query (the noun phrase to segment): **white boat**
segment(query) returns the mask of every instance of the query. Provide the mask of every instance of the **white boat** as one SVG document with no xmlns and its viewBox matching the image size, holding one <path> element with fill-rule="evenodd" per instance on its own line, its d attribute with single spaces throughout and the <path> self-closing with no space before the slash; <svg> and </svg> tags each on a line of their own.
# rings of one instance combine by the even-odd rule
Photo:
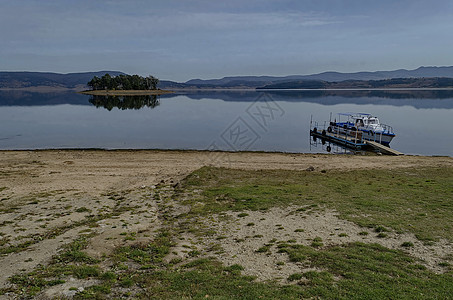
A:
<svg viewBox="0 0 453 300">
<path fill-rule="evenodd" d="M 388 147 L 390 143 L 395 136 L 395 134 L 392 127 L 388 125 L 380 123 L 378 118 L 367 113 L 340 113 L 338 116 L 338 120 L 330 121 L 327 132 L 336 134 L 336 133 L 348 135 L 354 132 L 358 133 L 360 135 L 359 139 L 377 142 Z"/>
</svg>

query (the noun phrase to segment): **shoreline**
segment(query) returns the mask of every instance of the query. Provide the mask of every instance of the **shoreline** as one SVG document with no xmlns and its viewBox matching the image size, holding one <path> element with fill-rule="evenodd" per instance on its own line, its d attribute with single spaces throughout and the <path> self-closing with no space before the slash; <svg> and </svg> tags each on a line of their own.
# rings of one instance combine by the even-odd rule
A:
<svg viewBox="0 0 453 300">
<path fill-rule="evenodd" d="M 170 152 L 179 153 L 194 153 L 210 155 L 228 155 L 247 154 L 282 155 L 295 155 L 308 156 L 312 155 L 321 156 L 333 156 L 340 157 L 345 156 L 331 153 L 315 152 L 311 153 L 307 152 L 273 151 L 258 150 L 256 151 L 251 150 L 245 151 L 212 150 L 204 149 L 171 149 L 149 148 L 39 148 L 37 149 L 0 149 L 0 153 L 15 152 L 86 152 L 90 151 L 95 152 L 104 152 L 108 153 L 113 152 L 151 152 L 149 153 L 157 152 L 172 153 Z M 436 155 L 406 154 L 405 152 L 403 156 L 425 158 L 449 158 L 453 159 L 453 156 L 445 155 Z M 361 154 L 347 154 L 348 157 L 389 157 L 393 155 L 381 155 L 368 151 Z"/>
<path fill-rule="evenodd" d="M 165 90 L 88 90 L 84 91 L 77 92 L 80 94 L 90 95 L 107 96 L 134 96 L 155 95 L 160 95 L 174 93 L 173 91 Z"/>
<path fill-rule="evenodd" d="M 429 90 L 427 91 L 444 90 L 453 91 L 453 87 L 439 88 L 422 87 L 418 88 L 392 88 L 387 88 L 315 88 L 311 89 L 307 88 L 256 88 L 257 91 L 418 91 Z"/>
<path fill-rule="evenodd" d="M 264 157 L 283 158 L 285 157 L 310 159 L 325 158 L 334 161 L 362 160 L 389 161 L 407 160 L 414 161 L 418 160 L 422 161 L 427 160 L 441 160 L 453 166 L 453 157 L 446 155 L 425 155 L 407 154 L 399 156 L 385 155 L 381 155 L 371 152 L 365 154 L 337 155 L 330 153 L 308 153 L 294 152 L 272 151 L 235 151 L 184 149 L 133 149 L 117 149 L 95 148 L 43 148 L 41 149 L 0 149 L 0 163 L 3 154 L 5 156 L 24 153 L 33 154 L 48 154 L 50 155 L 67 153 L 72 154 L 76 153 L 82 155 L 92 153 L 110 155 L 119 155 L 126 154 L 139 155 L 144 154 L 155 155 L 170 155 L 216 157 L 239 157 L 243 156 L 252 157 Z M 214 165 L 220 161 L 219 159 L 211 160 Z M 207 161 L 205 158 L 199 162 Z M 227 164 L 234 165 L 231 161 Z M 279 169 L 277 165 L 273 167 Z M 328 168 L 337 168 L 334 166 Z"/>
<path fill-rule="evenodd" d="M 9 92 L 18 91 L 44 93 L 73 92 L 81 94 L 98 95 L 103 94 L 114 95 L 112 94 L 118 95 L 122 94 L 127 95 L 140 95 L 165 94 L 179 92 L 192 92 L 215 91 L 223 92 L 246 91 L 266 92 L 271 91 L 453 91 L 453 87 L 439 88 L 432 87 L 410 88 L 343 88 L 315 88 L 311 89 L 305 88 L 293 88 L 272 88 L 250 87 L 219 88 L 207 87 L 176 87 L 171 90 L 111 90 L 95 90 L 97 91 L 85 90 L 81 87 L 67 88 L 69 87 L 39 86 L 33 86 L 31 87 L 22 87 L 18 88 L 4 87 L 0 88 L 0 91 Z"/>
</svg>

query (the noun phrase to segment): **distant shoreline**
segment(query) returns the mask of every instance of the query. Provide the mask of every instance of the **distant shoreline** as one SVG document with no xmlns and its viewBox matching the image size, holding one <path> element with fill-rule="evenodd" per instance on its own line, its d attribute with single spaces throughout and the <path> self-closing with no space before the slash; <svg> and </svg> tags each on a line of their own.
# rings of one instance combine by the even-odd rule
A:
<svg viewBox="0 0 453 300">
<path fill-rule="evenodd" d="M 257 91 L 414 91 L 433 90 L 431 91 L 440 90 L 453 90 L 453 87 L 437 88 L 424 87 L 416 88 L 403 88 L 405 87 L 397 88 L 387 88 L 311 88 L 256 88 Z"/>
<path fill-rule="evenodd" d="M 109 96 L 131 96 L 150 95 L 159 95 L 173 93 L 173 91 L 166 90 L 162 90 L 158 89 L 160 90 L 89 90 L 78 92 L 80 94 L 90 95 Z"/>
<path fill-rule="evenodd" d="M 191 87 L 177 88 L 172 88 L 172 90 L 95 90 L 82 90 L 80 87 L 72 88 L 49 86 L 35 86 L 31 87 L 11 88 L 0 87 L 0 92 L 21 92 L 44 93 L 65 93 L 72 92 L 80 94 L 91 95 L 117 96 L 140 95 L 160 95 L 178 92 L 205 92 L 209 91 L 214 92 L 232 92 L 245 91 L 249 92 L 253 91 L 262 92 L 293 91 L 344 91 L 452 91 L 453 87 L 398 87 L 376 88 L 263 88 L 248 88 L 244 87 L 236 88 L 221 88 L 203 87 L 195 88 Z"/>
</svg>

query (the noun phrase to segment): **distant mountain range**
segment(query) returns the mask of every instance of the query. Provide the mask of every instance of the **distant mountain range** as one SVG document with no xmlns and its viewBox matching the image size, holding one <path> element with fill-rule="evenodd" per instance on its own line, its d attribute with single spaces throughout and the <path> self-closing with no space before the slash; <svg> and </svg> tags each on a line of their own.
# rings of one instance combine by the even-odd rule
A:
<svg viewBox="0 0 453 300">
<path fill-rule="evenodd" d="M 168 81 L 161 82 L 161 88 L 253 88 L 260 88 L 271 85 L 291 83 L 299 82 L 299 83 L 308 81 L 312 83 L 321 81 L 327 83 L 333 82 L 354 81 L 359 85 L 359 81 L 375 81 L 399 78 L 453 78 L 453 66 L 448 67 L 420 67 L 414 70 L 407 70 L 403 69 L 391 71 L 361 72 L 348 73 L 332 72 L 326 72 L 308 75 L 296 75 L 280 77 L 272 76 L 240 76 L 226 77 L 219 79 L 211 79 L 207 80 L 195 79 L 190 80 L 184 83 L 180 83 Z M 321 86 L 329 84 L 318 84 L 320 88 L 329 88 Z M 292 88 L 297 88 L 294 84 Z M 370 84 L 361 84 L 365 86 Z M 280 88 L 275 86 L 271 88 Z"/>
<path fill-rule="evenodd" d="M 349 73 L 329 72 L 307 75 L 296 75 L 279 77 L 275 76 L 234 76 L 208 80 L 194 79 L 184 82 L 178 82 L 166 80 L 161 80 L 158 87 L 162 89 L 229 89 L 282 88 L 383 88 L 394 87 L 398 88 L 437 87 L 452 87 L 451 81 L 445 78 L 453 78 L 453 66 L 448 67 L 422 67 L 412 70 L 403 69 L 391 71 L 361 72 Z M 125 73 L 117 71 L 101 71 L 99 72 L 71 73 L 66 74 L 35 72 L 0 72 L 0 89 L 31 89 L 39 87 L 47 87 L 51 89 L 65 89 L 82 90 L 87 88 L 86 83 L 95 76 L 101 77 L 108 72 L 112 77 Z M 424 78 L 423 80 L 407 80 L 401 84 L 393 79 Z M 391 79 L 395 81 L 387 81 Z"/>
<path fill-rule="evenodd" d="M 108 72 L 111 76 L 115 76 L 126 73 L 115 71 L 100 71 L 98 72 L 70 73 L 66 74 L 39 72 L 0 72 L 0 88 L 19 89 L 37 87 L 46 87 L 70 89 L 85 89 L 87 88 L 86 84 L 95 76 L 101 77 Z"/>
<path fill-rule="evenodd" d="M 285 82 L 279 82 L 256 88 L 259 89 L 402 89 L 425 88 L 453 88 L 453 78 L 441 77 L 424 77 L 420 78 L 397 78 L 378 80 L 349 80 L 330 82 L 322 80 L 300 80 Z"/>
</svg>

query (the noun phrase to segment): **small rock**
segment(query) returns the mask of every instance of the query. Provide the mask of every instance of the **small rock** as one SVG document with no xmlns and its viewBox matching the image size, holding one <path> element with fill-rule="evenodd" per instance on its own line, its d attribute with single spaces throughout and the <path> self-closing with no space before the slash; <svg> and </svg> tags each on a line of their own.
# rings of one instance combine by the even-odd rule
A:
<svg viewBox="0 0 453 300">
<path fill-rule="evenodd" d="M 306 171 L 310 171 L 310 172 L 315 170 L 315 169 L 313 166 L 309 166 L 306 170 Z"/>
</svg>

